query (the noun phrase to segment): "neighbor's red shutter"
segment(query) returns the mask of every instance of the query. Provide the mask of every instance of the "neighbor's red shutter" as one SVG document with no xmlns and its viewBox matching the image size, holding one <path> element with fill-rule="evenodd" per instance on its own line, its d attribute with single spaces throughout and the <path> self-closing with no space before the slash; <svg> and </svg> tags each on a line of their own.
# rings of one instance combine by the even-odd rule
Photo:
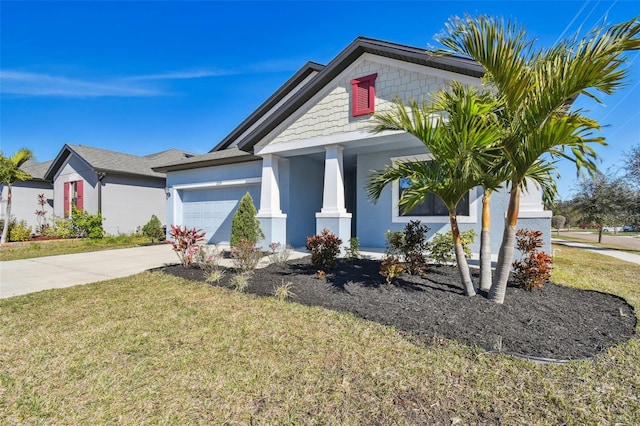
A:
<svg viewBox="0 0 640 426">
<path fill-rule="evenodd" d="M 64 217 L 68 217 L 70 213 L 70 183 L 68 182 L 64 182 L 64 209 L 63 213 Z"/>
<path fill-rule="evenodd" d="M 80 180 L 76 182 L 76 190 L 77 194 L 76 207 L 79 210 L 83 210 L 84 206 L 83 197 L 83 182 L 84 181 Z"/>
</svg>

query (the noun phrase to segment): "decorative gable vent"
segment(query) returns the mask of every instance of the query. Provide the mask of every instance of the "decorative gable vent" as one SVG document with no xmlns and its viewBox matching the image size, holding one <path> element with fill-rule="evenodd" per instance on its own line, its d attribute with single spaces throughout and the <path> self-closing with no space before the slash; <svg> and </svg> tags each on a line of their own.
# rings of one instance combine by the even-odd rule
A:
<svg viewBox="0 0 640 426">
<path fill-rule="evenodd" d="M 374 113 L 375 107 L 375 80 L 378 74 L 373 74 L 360 78 L 351 80 L 352 90 L 352 115 L 357 116 Z"/>
</svg>

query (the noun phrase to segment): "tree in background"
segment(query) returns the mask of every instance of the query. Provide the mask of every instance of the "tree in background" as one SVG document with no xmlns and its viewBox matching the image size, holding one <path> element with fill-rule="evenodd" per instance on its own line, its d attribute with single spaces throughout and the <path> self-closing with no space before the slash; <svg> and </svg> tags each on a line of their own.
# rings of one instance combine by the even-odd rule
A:
<svg viewBox="0 0 640 426">
<path fill-rule="evenodd" d="M 7 184 L 7 197 L 3 228 L 1 236 L 0 243 L 5 243 L 7 240 L 9 225 L 11 218 L 12 186 L 16 181 L 23 181 L 31 179 L 31 175 L 19 169 L 25 162 L 32 159 L 34 155 L 32 151 L 23 147 L 11 156 L 6 158 L 0 150 L 0 184 Z"/>
<path fill-rule="evenodd" d="M 620 225 L 629 219 L 630 206 L 634 203 L 634 195 L 635 193 L 623 179 L 605 175 L 600 173 L 588 178 L 582 178 L 578 184 L 577 194 L 572 203 L 574 208 L 582 217 L 584 222 L 595 224 L 598 229 L 598 242 L 602 243 L 602 234 L 604 225 Z"/>
<path fill-rule="evenodd" d="M 260 222 L 256 217 L 257 211 L 251 196 L 248 191 L 240 201 L 236 212 L 233 217 L 231 232 L 230 244 L 233 248 L 238 245 L 243 238 L 252 244 L 256 244 L 260 238 L 264 238 L 264 235 L 260 227 Z"/>
<path fill-rule="evenodd" d="M 626 172 L 626 177 L 632 186 L 640 189 L 640 144 L 631 148 L 629 152 L 625 151 L 624 153 L 625 157 L 625 164 L 624 168 Z"/>
</svg>

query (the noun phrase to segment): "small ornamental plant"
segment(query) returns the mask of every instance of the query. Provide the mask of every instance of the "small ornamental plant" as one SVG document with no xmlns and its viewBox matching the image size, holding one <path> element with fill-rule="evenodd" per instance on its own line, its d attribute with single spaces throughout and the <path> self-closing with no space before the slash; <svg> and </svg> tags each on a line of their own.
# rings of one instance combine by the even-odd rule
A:
<svg viewBox="0 0 640 426">
<path fill-rule="evenodd" d="M 389 256 L 384 258 L 380 266 L 380 273 L 385 279 L 387 284 L 391 284 L 395 278 L 400 277 L 404 271 L 404 267 L 400 263 L 397 257 L 393 256 Z"/>
<path fill-rule="evenodd" d="M 46 216 L 47 212 L 45 207 L 48 203 L 47 199 L 44 193 L 42 194 L 37 194 L 37 203 L 38 207 L 35 212 L 37 219 L 38 227 L 37 225 L 36 232 L 41 233 L 45 232 L 49 225 L 46 220 Z"/>
<path fill-rule="evenodd" d="M 405 227 L 404 231 L 394 231 L 388 230 L 385 235 L 386 237 L 386 248 L 385 252 L 388 256 L 401 257 L 404 262 L 405 270 L 412 275 L 419 275 L 423 273 L 427 265 L 426 254 L 428 250 L 427 235 L 430 229 L 427 225 L 423 225 L 419 220 L 409 221 Z"/>
<path fill-rule="evenodd" d="M 237 243 L 231 250 L 231 256 L 233 263 L 235 269 L 244 274 L 254 270 L 258 264 L 262 256 L 262 251 L 252 242 L 246 239 L 240 239 Z"/>
<path fill-rule="evenodd" d="M 180 226 L 171 225 L 170 236 L 173 240 L 171 243 L 173 249 L 179 257 L 181 264 L 185 267 L 191 266 L 194 260 L 194 256 L 198 250 L 198 243 L 204 241 L 205 232 L 198 230 L 195 228 L 189 229 L 185 227 L 184 229 Z"/>
<path fill-rule="evenodd" d="M 436 233 L 429 244 L 429 258 L 438 265 L 444 265 L 453 263 L 456 267 L 458 265 L 454 263 L 455 260 L 455 249 L 451 231 L 447 231 L 446 233 Z M 475 230 L 471 229 L 460 233 L 464 252 L 466 258 L 470 258 L 471 256 L 470 244 L 471 246 L 475 240 L 476 236 Z"/>
<path fill-rule="evenodd" d="M 345 248 L 346 254 L 346 258 L 350 260 L 356 260 L 360 258 L 361 257 L 360 246 L 359 238 L 357 237 L 352 237 L 349 241 L 349 246 Z"/>
<path fill-rule="evenodd" d="M 328 269 L 332 269 L 336 264 L 338 255 L 340 254 L 340 247 L 342 243 L 342 240 L 327 229 L 323 229 L 320 235 L 315 235 L 311 237 L 307 237 L 306 248 L 311 254 L 311 262 L 323 270 Z"/>
<path fill-rule="evenodd" d="M 273 243 L 269 244 L 270 251 L 269 258 L 270 262 L 279 266 L 284 266 L 291 255 L 292 251 L 291 246 L 284 246 L 279 243 Z"/>
<path fill-rule="evenodd" d="M 534 288 L 541 289 L 545 283 L 549 281 L 551 274 L 553 261 L 551 257 L 543 251 L 537 250 L 543 245 L 542 238 L 542 232 L 528 229 L 519 229 L 516 234 L 516 246 L 523 254 L 522 259 L 513 262 L 514 273 L 513 278 L 515 283 L 530 291 Z"/>
</svg>

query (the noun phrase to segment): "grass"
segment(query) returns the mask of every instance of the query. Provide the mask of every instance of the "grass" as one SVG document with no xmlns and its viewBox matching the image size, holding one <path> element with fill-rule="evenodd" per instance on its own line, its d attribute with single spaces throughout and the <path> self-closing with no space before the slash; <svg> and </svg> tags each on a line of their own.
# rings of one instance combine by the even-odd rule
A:
<svg viewBox="0 0 640 426">
<path fill-rule="evenodd" d="M 234 292 L 161 274 L 143 273 L 128 278 L 0 300 L 0 424 L 306 424 L 585 424 L 640 423 L 640 342 L 637 338 L 613 348 L 589 362 L 572 362 L 565 366 L 539 365 L 436 338 L 427 347 L 418 347 L 394 329 L 347 314 Z M 568 285 L 610 291 L 622 296 L 640 310 L 640 266 L 564 246 L 554 268 L 554 279 Z"/>
<path fill-rule="evenodd" d="M 112 237 L 105 237 L 101 239 L 81 239 L 59 240 L 38 241 L 22 243 L 15 243 L 0 247 L 0 261 L 16 260 L 34 258 L 38 257 L 80 253 L 123 248 L 134 247 L 141 244 L 146 244 L 150 242 L 148 238 L 141 235 L 120 235 Z"/>
</svg>

